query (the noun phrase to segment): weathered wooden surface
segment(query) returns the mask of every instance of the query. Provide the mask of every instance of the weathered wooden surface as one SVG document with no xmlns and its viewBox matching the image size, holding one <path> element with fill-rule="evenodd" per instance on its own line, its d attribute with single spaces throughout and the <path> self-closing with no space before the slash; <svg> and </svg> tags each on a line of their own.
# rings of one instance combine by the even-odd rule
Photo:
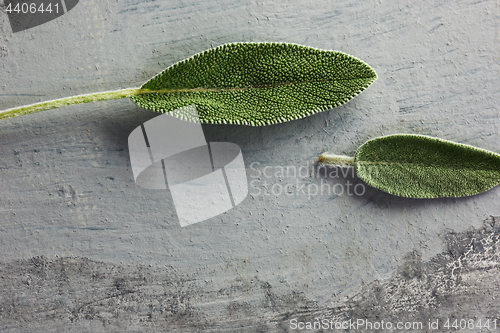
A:
<svg viewBox="0 0 500 333">
<path fill-rule="evenodd" d="M 140 109 L 127 100 L 73 106 L 0 122 L 0 328 L 7 332 L 86 331 L 248 332 L 293 331 L 290 319 L 312 321 L 316 318 L 420 321 L 454 319 L 498 318 L 498 242 L 499 188 L 464 199 L 416 200 L 397 198 L 367 187 L 363 196 L 306 194 L 309 187 L 360 182 L 354 178 L 326 178 L 313 172 L 316 155 L 328 150 L 351 155 L 365 141 L 381 134 L 416 133 L 431 135 L 499 152 L 500 124 L 498 107 L 500 79 L 499 7 L 496 2 L 370 1 L 263 2 L 223 1 L 88 1 L 81 2 L 65 16 L 30 30 L 12 34 L 5 14 L 0 14 L 0 109 L 76 94 L 137 86 L 169 65 L 210 47 L 230 42 L 278 41 L 342 51 L 364 60 L 377 71 L 379 78 L 369 89 L 344 106 L 302 120 L 260 128 L 233 126 L 204 126 L 208 141 L 231 141 L 241 146 L 251 184 L 249 197 L 236 208 L 216 218 L 180 229 L 169 192 L 139 189 L 134 185 L 127 149 L 127 136 L 134 128 L 158 114 Z M 302 167 L 303 174 L 288 176 L 275 173 L 285 167 Z M 288 184 L 294 189 L 292 195 L 263 194 Z M 268 170 L 272 177 L 257 176 L 258 171 Z"/>
</svg>

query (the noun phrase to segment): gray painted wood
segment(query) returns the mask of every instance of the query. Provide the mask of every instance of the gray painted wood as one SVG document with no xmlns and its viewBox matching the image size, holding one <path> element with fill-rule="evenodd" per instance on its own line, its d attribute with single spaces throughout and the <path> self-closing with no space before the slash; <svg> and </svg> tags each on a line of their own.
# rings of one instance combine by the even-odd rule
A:
<svg viewBox="0 0 500 333">
<path fill-rule="evenodd" d="M 410 289 L 417 306 L 385 307 L 385 312 L 370 312 L 368 304 L 358 299 L 378 287 L 437 276 L 437 265 L 458 265 L 472 243 L 470 232 L 496 243 L 495 218 L 499 213 L 499 188 L 463 199 L 417 200 L 397 198 L 368 187 L 363 195 L 307 194 L 307 190 L 326 184 L 346 189 L 347 183 L 363 184 L 354 177 L 329 178 L 315 173 L 315 158 L 325 150 L 352 155 L 360 144 L 376 136 L 397 133 L 426 134 L 499 152 L 499 7 L 495 1 L 464 2 L 360 1 L 271 2 L 251 1 L 88 1 L 80 2 L 69 14 L 38 27 L 13 35 L 4 12 L 0 16 L 0 109 L 83 93 L 138 86 L 164 68 L 191 55 L 228 42 L 289 42 L 346 52 L 370 64 L 380 77 L 371 87 L 346 105 L 297 121 L 260 128 L 237 126 L 203 126 L 208 141 L 231 141 L 242 147 L 251 194 L 236 208 L 220 216 L 185 228 L 180 228 L 169 192 L 139 189 L 134 183 L 128 155 L 127 138 L 130 131 L 158 114 L 137 108 L 128 99 L 73 106 L 0 122 L 0 237 L 1 263 L 0 321 L 3 331 L 190 331 L 225 332 L 288 331 L 290 318 L 334 315 L 343 318 L 362 315 L 430 319 L 439 314 L 431 309 L 443 308 L 442 315 L 493 317 L 498 309 L 493 300 L 478 309 L 481 293 L 499 294 L 496 277 L 498 249 L 479 248 L 485 256 L 470 268 L 489 262 L 486 270 L 461 270 L 463 280 L 444 289 L 442 298 L 422 297 L 422 289 Z M 291 195 L 264 195 L 264 191 L 278 190 L 289 184 Z M 275 174 L 287 166 L 304 172 L 296 176 Z M 442 302 L 459 294 L 466 290 L 463 302 Z M 470 285 L 471 275 L 490 283 Z M 385 295 L 401 300 L 403 296 L 387 291 Z M 452 273 L 440 271 L 440 278 L 452 277 Z M 264 170 L 273 175 L 256 177 Z"/>
</svg>

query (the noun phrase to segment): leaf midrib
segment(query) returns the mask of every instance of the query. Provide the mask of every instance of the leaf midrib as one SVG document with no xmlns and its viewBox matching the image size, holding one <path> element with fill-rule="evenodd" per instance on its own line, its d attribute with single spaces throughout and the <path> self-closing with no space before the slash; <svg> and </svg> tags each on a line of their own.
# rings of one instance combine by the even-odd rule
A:
<svg viewBox="0 0 500 333">
<path fill-rule="evenodd" d="M 298 85 L 312 83 L 323 83 L 331 80 L 313 80 L 297 82 L 287 82 L 274 85 L 257 86 L 230 88 L 193 88 L 171 89 L 153 89 L 141 88 L 140 90 L 144 90 L 143 94 L 158 93 L 171 93 L 194 92 L 219 92 L 236 91 L 240 91 L 254 89 L 268 89 L 280 87 L 290 85 Z M 344 81 L 364 79 L 376 80 L 372 77 L 358 77 L 360 78 L 344 79 L 337 79 L 331 82 L 340 81 Z M 137 94 L 141 94 L 140 92 Z"/>
<path fill-rule="evenodd" d="M 500 170 L 494 170 L 480 169 L 462 166 L 444 166 L 439 164 L 437 165 L 432 165 L 417 163 L 401 162 L 403 163 L 391 162 L 385 162 L 379 161 L 381 162 L 360 161 L 356 161 L 355 163 L 368 165 L 366 164 L 370 164 L 391 165 L 408 165 L 420 167 L 431 168 L 452 169 L 463 169 L 479 171 L 481 170 L 484 171 L 495 172 L 500 172 Z"/>
</svg>

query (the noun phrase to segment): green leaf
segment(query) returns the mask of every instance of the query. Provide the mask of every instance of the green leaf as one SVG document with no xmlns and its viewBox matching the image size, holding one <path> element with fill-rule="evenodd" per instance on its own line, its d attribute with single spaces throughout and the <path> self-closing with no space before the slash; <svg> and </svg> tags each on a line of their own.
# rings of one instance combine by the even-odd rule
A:
<svg viewBox="0 0 500 333">
<path fill-rule="evenodd" d="M 275 43 L 234 43 L 224 45 L 195 55 L 171 66 L 144 84 L 142 90 L 159 90 L 157 93 L 138 94 L 130 97 L 132 101 L 142 108 L 164 113 L 188 105 L 196 105 L 201 123 L 260 125 L 274 124 L 304 117 L 344 104 L 368 87 L 377 77 L 373 69 L 363 62 L 353 57 L 340 52 L 322 50 L 293 44 Z"/>
<path fill-rule="evenodd" d="M 357 151 L 354 158 L 354 165 L 358 176 L 368 184 L 384 191 L 398 196 L 416 198 L 460 197 L 473 195 L 491 189 L 500 183 L 500 155 L 489 151 L 466 145 L 426 136 L 401 134 L 376 138 L 365 143 Z"/>
</svg>

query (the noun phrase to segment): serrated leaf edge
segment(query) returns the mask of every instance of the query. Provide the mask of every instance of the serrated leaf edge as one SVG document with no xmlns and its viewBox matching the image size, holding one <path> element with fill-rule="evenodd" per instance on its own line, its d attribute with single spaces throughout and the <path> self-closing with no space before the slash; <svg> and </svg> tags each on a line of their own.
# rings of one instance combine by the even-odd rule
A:
<svg viewBox="0 0 500 333">
<path fill-rule="evenodd" d="M 234 121 L 230 120 L 223 120 L 215 121 L 212 119 L 208 121 L 200 119 L 200 123 L 209 124 L 230 124 L 237 125 L 260 126 L 270 125 L 283 123 L 285 120 L 288 121 L 301 119 L 345 104 L 365 90 L 377 80 L 378 76 L 374 70 L 365 62 L 358 58 L 340 51 L 332 50 L 328 50 L 292 43 L 283 42 L 279 43 L 275 42 L 234 42 L 223 44 L 195 54 L 189 57 L 179 61 L 169 66 L 142 84 L 140 90 L 149 82 L 160 76 L 168 70 L 187 62 L 192 61 L 197 58 L 216 50 L 227 48 L 234 45 L 247 44 L 286 45 L 292 45 L 301 48 L 310 48 L 327 52 L 337 52 L 348 56 L 359 61 L 373 70 L 375 77 L 368 83 L 364 85 L 357 91 L 334 105 L 330 105 L 324 108 L 316 108 L 304 113 L 298 115 L 293 119 L 285 119 L 281 122 L 277 121 L 242 121 L 238 120 Z M 152 111 L 165 113 L 165 111 L 153 108 Z M 192 120 L 180 118 L 180 119 L 188 121 L 192 121 Z M 134 100 L 134 95 L 129 98 Z"/>
</svg>

